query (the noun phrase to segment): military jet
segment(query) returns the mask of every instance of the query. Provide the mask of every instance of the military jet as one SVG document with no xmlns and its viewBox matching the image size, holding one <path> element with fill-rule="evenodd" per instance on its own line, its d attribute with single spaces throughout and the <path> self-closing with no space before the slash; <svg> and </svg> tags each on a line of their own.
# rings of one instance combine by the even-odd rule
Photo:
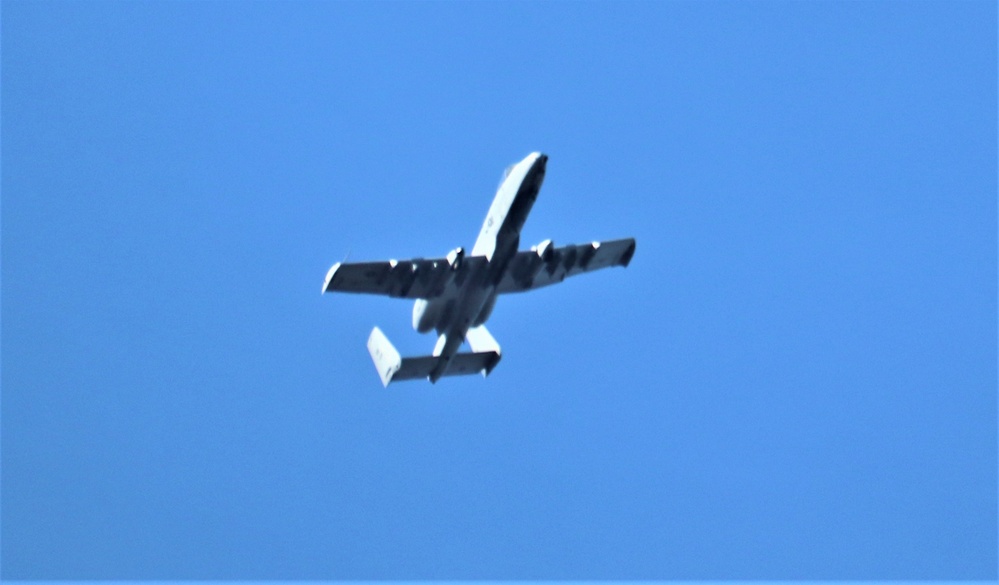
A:
<svg viewBox="0 0 999 585">
<path fill-rule="evenodd" d="M 536 151 L 506 170 L 474 246 L 468 255 L 462 247 L 455 248 L 443 258 L 334 264 L 327 273 L 322 292 L 369 293 L 416 300 L 413 309 L 413 328 L 422 334 L 435 330 L 439 337 L 431 356 L 403 358 L 377 326 L 372 331 L 366 344 L 384 387 L 394 381 L 426 378 L 433 383 L 443 376 L 481 373 L 486 377 L 501 359 L 500 346 L 484 326 L 500 294 L 522 292 L 561 282 L 567 277 L 611 266 L 628 266 L 637 245 L 633 238 L 557 247 L 548 239 L 527 251 L 518 251 L 521 230 L 537 197 L 545 175 L 548 157 Z M 471 352 L 458 352 L 464 342 L 468 342 Z"/>
</svg>

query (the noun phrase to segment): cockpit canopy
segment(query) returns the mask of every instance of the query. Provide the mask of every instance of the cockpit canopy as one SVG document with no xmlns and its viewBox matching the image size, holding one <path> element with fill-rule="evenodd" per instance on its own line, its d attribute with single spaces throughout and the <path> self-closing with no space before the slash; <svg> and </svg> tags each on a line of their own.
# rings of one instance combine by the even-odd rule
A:
<svg viewBox="0 0 999 585">
<path fill-rule="evenodd" d="M 504 170 L 497 186 L 497 188 L 502 185 L 512 171 L 516 164 L 515 163 L 509 166 Z"/>
</svg>

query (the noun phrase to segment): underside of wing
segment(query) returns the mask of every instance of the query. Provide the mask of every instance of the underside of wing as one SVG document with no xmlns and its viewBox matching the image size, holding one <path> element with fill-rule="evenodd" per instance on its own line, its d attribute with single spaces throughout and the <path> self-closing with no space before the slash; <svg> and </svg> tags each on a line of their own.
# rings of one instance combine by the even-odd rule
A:
<svg viewBox="0 0 999 585">
<path fill-rule="evenodd" d="M 341 292 L 377 294 L 400 298 L 421 299 L 431 299 L 442 295 L 449 285 L 460 283 L 482 258 L 469 257 L 457 262 L 450 259 L 416 259 L 404 261 L 391 260 L 387 261 L 352 263 L 336 263 L 327 273 L 322 292 Z"/>
<path fill-rule="evenodd" d="M 636 245 L 634 238 L 624 239 L 554 248 L 549 241 L 532 250 L 519 252 L 511 261 L 506 273 L 497 288 L 500 293 L 520 292 L 534 289 L 560 282 L 567 277 L 612 266 L 627 266 L 634 253 Z"/>
</svg>

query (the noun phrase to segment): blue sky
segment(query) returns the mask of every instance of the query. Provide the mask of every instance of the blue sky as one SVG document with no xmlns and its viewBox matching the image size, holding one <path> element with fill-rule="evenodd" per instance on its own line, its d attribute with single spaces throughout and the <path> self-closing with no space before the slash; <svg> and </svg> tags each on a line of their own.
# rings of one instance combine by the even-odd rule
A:
<svg viewBox="0 0 999 585">
<path fill-rule="evenodd" d="M 2 578 L 6 579 L 995 579 L 997 575 L 996 4 L 991 2 L 707 3 L 448 3 L 6 2 L 2 3 Z M 378 324 L 406 355 L 427 354 L 435 340 L 411 331 L 409 301 L 318 294 L 326 271 L 336 261 L 438 256 L 473 242 L 504 167 L 537 149 L 550 155 L 546 183 L 523 233 L 522 244 L 636 237 L 633 264 L 499 301 L 489 325 L 505 352 L 493 375 L 382 387 L 364 348 L 369 329 Z"/>
</svg>

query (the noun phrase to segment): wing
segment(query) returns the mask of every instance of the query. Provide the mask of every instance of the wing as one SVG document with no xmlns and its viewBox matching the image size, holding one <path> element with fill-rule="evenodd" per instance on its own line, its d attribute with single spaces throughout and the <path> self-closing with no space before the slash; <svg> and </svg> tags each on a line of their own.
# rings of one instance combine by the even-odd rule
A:
<svg viewBox="0 0 999 585">
<path fill-rule="evenodd" d="M 613 266 L 627 266 L 633 256 L 636 244 L 633 238 L 552 248 L 549 241 L 532 250 L 519 252 L 511 261 L 506 273 L 497 288 L 497 292 L 505 293 L 526 291 L 561 282 L 565 277 Z"/>
<path fill-rule="evenodd" d="M 477 268 L 486 259 L 483 257 L 466 257 L 458 263 L 449 262 L 448 259 L 418 259 L 403 261 L 394 260 L 374 262 L 348 263 L 337 263 L 328 271 L 323 287 L 323 292 L 343 292 L 377 294 L 400 298 L 421 299 L 429 299 L 441 296 L 451 283 L 460 284 L 469 273 Z"/>
</svg>

